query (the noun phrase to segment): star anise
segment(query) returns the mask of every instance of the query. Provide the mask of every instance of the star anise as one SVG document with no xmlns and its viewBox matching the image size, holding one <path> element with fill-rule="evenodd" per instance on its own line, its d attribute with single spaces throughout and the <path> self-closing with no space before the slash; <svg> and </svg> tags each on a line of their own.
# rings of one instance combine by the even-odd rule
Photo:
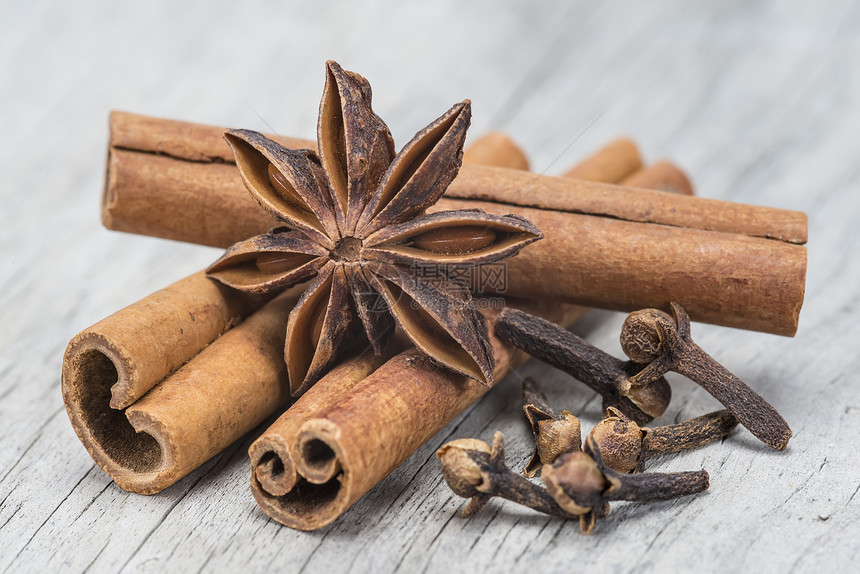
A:
<svg viewBox="0 0 860 574">
<path fill-rule="evenodd" d="M 464 139 L 472 115 L 469 100 L 457 104 L 417 134 L 397 155 L 387 125 L 371 110 L 371 88 L 366 79 L 330 61 L 318 119 L 318 151 L 288 149 L 256 132 L 232 129 L 224 135 L 234 152 L 243 181 L 255 200 L 285 226 L 234 244 L 208 270 L 208 275 L 233 288 L 257 293 L 278 290 L 314 278 L 287 319 L 285 353 L 292 394 L 300 394 L 329 370 L 353 338 L 354 325 L 360 324 L 375 353 L 380 354 L 393 328 L 392 316 L 415 345 L 439 364 L 485 383 L 492 382 L 494 362 L 486 320 L 470 302 L 470 294 L 452 281 L 427 280 L 427 269 L 441 270 L 436 279 L 453 266 L 490 263 L 513 254 L 543 236 L 530 222 L 518 216 L 495 216 L 476 209 L 425 213 L 442 195 L 461 167 Z"/>
</svg>

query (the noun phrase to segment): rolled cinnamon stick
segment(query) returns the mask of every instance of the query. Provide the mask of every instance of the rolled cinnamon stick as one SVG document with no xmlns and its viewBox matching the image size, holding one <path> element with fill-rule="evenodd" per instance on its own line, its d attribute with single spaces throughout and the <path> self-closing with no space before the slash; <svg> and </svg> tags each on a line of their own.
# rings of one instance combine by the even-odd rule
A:
<svg viewBox="0 0 860 574">
<path fill-rule="evenodd" d="M 563 301 L 625 311 L 648 307 L 668 308 L 669 301 L 680 302 L 694 320 L 785 335 L 794 335 L 805 288 L 806 256 L 806 217 L 801 213 L 578 180 L 538 176 L 524 171 L 465 164 L 446 195 L 433 209 L 473 207 L 496 213 L 517 213 L 534 222 L 547 237 L 525 248 L 517 257 L 507 260 L 507 295 L 522 297 L 555 297 Z M 199 126 L 202 154 L 195 151 L 195 126 L 183 126 L 181 145 L 165 145 L 174 137 L 168 121 L 149 119 L 135 137 L 112 138 L 102 215 L 108 228 L 224 247 L 275 225 L 248 195 L 235 169 L 227 163 L 229 156 L 214 143 L 211 128 Z M 116 127 L 130 120 L 127 114 L 112 115 L 112 128 L 122 133 L 133 131 Z M 218 158 L 212 162 L 199 161 L 201 156 Z"/>
<path fill-rule="evenodd" d="M 639 150 L 633 141 L 627 138 L 619 138 L 609 144 L 564 173 L 564 177 L 590 181 L 594 182 L 619 183 L 627 177 L 642 169 L 643 163 Z"/>
<path fill-rule="evenodd" d="M 597 182 L 614 183 L 622 186 L 656 190 L 693 196 L 692 184 L 686 174 L 674 164 L 665 160 L 659 161 L 647 167 L 643 167 L 643 161 L 638 149 L 632 140 L 625 138 L 618 138 L 573 168 L 564 173 L 564 177 Z"/>
<path fill-rule="evenodd" d="M 111 117 L 111 135 L 102 215 L 107 228 L 224 247 L 246 238 L 245 229 L 272 227 L 272 220 L 259 208 L 234 210 L 242 202 L 253 205 L 236 170 L 222 169 L 206 171 L 212 165 L 226 168 L 230 156 L 212 141 L 216 128 L 185 123 L 151 118 L 138 119 L 131 114 L 114 112 Z M 446 197 L 476 200 L 608 217 L 629 221 L 667 225 L 685 228 L 721 231 L 802 244 L 807 238 L 806 215 L 800 212 L 624 187 L 598 182 L 553 177 L 497 166 L 466 164 L 446 192 Z M 202 233 L 193 223 L 194 218 L 220 224 L 218 232 Z M 309 141 L 280 138 L 285 145 L 308 146 Z M 204 200 L 214 209 L 200 213 L 200 204 Z M 170 143 L 178 130 L 182 134 L 180 143 Z M 220 206 L 225 215 L 218 216 L 215 206 Z M 201 140 L 199 150 L 194 146 L 197 136 Z M 213 187 L 211 194 L 203 190 Z M 200 157 L 212 157 L 210 162 Z"/>
<path fill-rule="evenodd" d="M 507 135 L 501 132 L 490 132 L 481 137 L 464 151 L 463 162 L 469 163 L 524 170 L 529 170 L 529 163 L 528 159 L 520 147 L 513 142 Z"/>
<path fill-rule="evenodd" d="M 371 353 L 366 353 L 356 358 L 351 359 L 336 367 L 316 383 L 301 397 L 260 437 L 251 446 L 249 452 L 252 464 L 253 479 L 267 492 L 277 496 L 286 494 L 293 489 L 299 479 L 299 475 L 293 461 L 300 459 L 290 451 L 294 443 L 294 438 L 303 422 L 312 416 L 328 407 L 372 373 L 382 363 Z M 307 453 L 307 458 L 313 460 L 320 458 L 313 453 Z"/>
<path fill-rule="evenodd" d="M 413 347 L 395 356 L 359 383 L 345 390 L 334 377 L 319 381 L 290 409 L 251 445 L 251 491 L 264 512 L 282 524 L 302 530 L 313 530 L 331 523 L 438 431 L 488 390 L 486 386 L 431 363 L 425 355 Z M 582 314 L 581 307 L 545 302 L 515 304 L 563 324 L 570 324 Z M 499 381 L 528 358 L 491 335 L 496 364 L 494 380 Z"/>
<path fill-rule="evenodd" d="M 62 382 L 64 402 L 73 427 L 92 457 L 124 490 L 150 495 L 171 485 L 282 407 L 288 395 L 282 356 L 287 315 L 296 301 L 295 293 L 283 295 L 241 323 L 250 314 L 261 307 L 269 297 L 245 295 L 206 278 L 202 271 L 148 296 L 78 334 L 71 341 L 64 356 Z M 208 162 L 223 152 L 232 155 L 220 135 L 192 129 L 200 148 L 189 148 L 187 123 L 171 123 L 168 136 L 157 142 L 156 154 L 181 153 Z M 386 360 L 368 353 L 329 374 L 344 389 L 359 382 Z M 133 140 L 149 119 L 132 116 L 116 125 L 115 136 L 119 146 L 136 145 Z M 471 146 L 479 153 L 483 145 L 516 147 L 499 135 L 490 142 Z"/>
<path fill-rule="evenodd" d="M 197 354 L 201 350 L 264 303 L 266 299 L 237 292 L 208 279 L 200 272 L 179 281 L 131 305 L 73 337 L 66 354 L 67 360 L 71 356 L 85 356 L 85 360 L 75 366 L 83 374 L 90 370 L 97 371 L 96 363 L 111 363 L 115 371 L 113 383 L 107 388 L 110 408 L 121 409 L 128 407 L 164 378 Z"/>
<path fill-rule="evenodd" d="M 125 490 L 145 494 L 156 493 L 183 477 L 271 414 L 289 396 L 282 356 L 286 317 L 298 297 L 297 289 L 279 296 L 239 325 L 229 329 L 253 308 L 199 272 L 147 297 L 88 328 L 72 339 L 65 353 L 62 374 L 63 399 L 73 427 L 94 460 Z"/>
<path fill-rule="evenodd" d="M 331 523 L 426 441 L 489 389 L 484 386 L 435 366 L 412 347 L 393 358 L 364 380 L 347 388 L 339 385 L 336 377 L 328 377 L 318 382 L 253 443 L 249 451 L 251 459 L 251 491 L 266 514 L 285 525 L 304 530 L 313 530 Z M 565 325 L 575 321 L 584 309 L 544 300 L 540 302 L 507 301 L 513 306 L 532 309 L 534 313 Z M 491 335 L 496 365 L 494 380 L 499 381 L 528 357 Z M 498 312 L 486 311 L 488 319 L 493 322 Z"/>
<path fill-rule="evenodd" d="M 807 238 L 807 222 L 805 213 L 729 202 L 637 188 L 629 188 L 603 183 L 539 175 L 497 167 L 465 164 L 446 192 L 446 197 L 488 201 L 518 206 L 612 218 L 629 222 L 659 224 L 685 229 L 715 231 L 771 239 L 794 244 L 804 244 Z"/>
<path fill-rule="evenodd" d="M 694 195 L 693 186 L 687 175 L 679 168 L 669 161 L 663 160 L 655 163 L 647 168 L 631 173 L 620 182 L 623 186 L 653 189 L 686 195 Z"/>
<path fill-rule="evenodd" d="M 743 235 L 665 226 L 644 225 L 627 221 L 472 201 L 456 201 L 460 209 L 477 208 L 496 214 L 513 213 L 527 218 L 544 232 L 545 238 L 505 261 L 506 281 L 500 288 L 505 294 L 547 297 L 583 305 L 628 312 L 639 308 L 666 307 L 670 301 L 683 301 L 695 308 L 695 321 L 791 336 L 795 333 L 804 293 L 807 250 L 800 246 Z M 484 289 L 491 291 L 496 287 L 489 283 Z M 436 205 L 430 211 L 443 209 Z"/>
</svg>

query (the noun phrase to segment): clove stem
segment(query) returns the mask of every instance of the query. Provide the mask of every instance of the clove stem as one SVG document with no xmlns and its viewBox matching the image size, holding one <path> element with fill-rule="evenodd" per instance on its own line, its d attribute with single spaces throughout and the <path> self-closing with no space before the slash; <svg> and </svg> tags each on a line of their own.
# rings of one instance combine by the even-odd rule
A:
<svg viewBox="0 0 860 574">
<path fill-rule="evenodd" d="M 602 396 L 605 409 L 611 406 L 616 407 L 639 424 L 644 424 L 661 415 L 670 401 L 671 391 L 666 380 L 659 378 L 649 385 L 633 390 L 641 392 L 637 395 L 625 396 L 618 392 L 620 388 L 629 389 L 631 377 L 643 367 L 628 361 L 622 361 L 591 345 L 579 337 L 554 323 L 515 309 L 505 309 L 500 315 L 495 325 L 496 334 L 532 356 L 568 373 Z"/>
<path fill-rule="evenodd" d="M 677 424 L 643 429 L 642 450 L 641 459 L 643 460 L 657 456 L 694 449 L 708 444 L 722 438 L 738 424 L 738 420 L 733 413 L 727 410 L 720 410 L 687 420 Z"/>
<path fill-rule="evenodd" d="M 621 341 L 625 353 L 635 362 L 646 363 L 643 369 L 627 381 L 631 390 L 636 387 L 646 387 L 662 379 L 662 375 L 669 371 L 674 371 L 688 378 L 702 387 L 735 415 L 743 426 L 768 446 L 778 450 L 785 449 L 792 433 L 787 423 L 774 407 L 742 381 L 702 350 L 691 338 L 689 317 L 683 308 L 676 303 L 671 303 L 673 317 L 658 309 L 647 309 L 629 314 L 622 328 Z"/>
</svg>

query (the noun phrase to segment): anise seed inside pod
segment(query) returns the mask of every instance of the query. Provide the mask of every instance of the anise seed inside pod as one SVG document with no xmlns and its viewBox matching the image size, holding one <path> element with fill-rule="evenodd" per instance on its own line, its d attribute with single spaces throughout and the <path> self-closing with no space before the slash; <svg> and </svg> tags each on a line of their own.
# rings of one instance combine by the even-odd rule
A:
<svg viewBox="0 0 860 574">
<path fill-rule="evenodd" d="M 274 188 L 285 200 L 306 211 L 312 211 L 309 207 L 286 178 L 271 162 L 268 166 L 268 174 L 270 182 Z"/>
<path fill-rule="evenodd" d="M 488 247 L 496 240 L 496 234 L 491 228 L 476 226 L 458 226 L 454 227 L 433 229 L 416 236 L 413 240 L 415 246 L 421 249 L 435 253 L 452 254 L 461 254 L 473 252 Z"/>
<path fill-rule="evenodd" d="M 309 261 L 312 257 L 305 254 L 276 252 L 262 252 L 257 255 L 255 263 L 258 270 L 265 274 L 278 274 L 287 272 L 295 269 Z"/>
</svg>

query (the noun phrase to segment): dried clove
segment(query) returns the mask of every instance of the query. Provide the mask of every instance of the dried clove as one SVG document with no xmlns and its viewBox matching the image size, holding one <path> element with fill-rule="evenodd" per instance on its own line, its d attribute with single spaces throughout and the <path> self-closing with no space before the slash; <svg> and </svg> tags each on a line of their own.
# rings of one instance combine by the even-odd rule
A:
<svg viewBox="0 0 860 574">
<path fill-rule="evenodd" d="M 643 365 L 630 361 L 622 361 L 593 346 L 558 325 L 516 309 L 506 308 L 497 319 L 495 329 L 497 336 L 543 361 L 566 372 L 582 382 L 601 395 L 604 409 L 615 407 L 639 424 L 645 424 L 662 415 L 671 400 L 671 390 L 667 381 L 659 377 L 647 385 L 631 385 L 631 378 L 643 369 Z"/>
<path fill-rule="evenodd" d="M 535 449 L 523 472 L 526 477 L 533 477 L 540 470 L 543 465 L 552 463 L 560 455 L 567 452 L 581 449 L 581 429 L 579 419 L 567 410 L 556 416 L 548 403 L 544 394 L 533 379 L 527 377 L 523 382 L 523 411 L 534 435 Z"/>
<path fill-rule="evenodd" d="M 694 343 L 691 337 L 689 316 L 680 305 L 672 302 L 671 307 L 674 317 L 658 309 L 647 309 L 631 313 L 622 327 L 621 344 L 624 351 L 631 360 L 643 366 L 639 372 L 623 383 L 620 394 L 638 394 L 637 389 L 643 389 L 655 383 L 662 387 L 663 375 L 670 370 L 685 376 L 702 387 L 734 414 L 742 425 L 763 442 L 774 449 L 784 450 L 793 433 L 787 423 L 771 405 L 742 381 L 717 362 Z"/>
<path fill-rule="evenodd" d="M 471 499 L 461 512 L 461 516 L 465 518 L 472 516 L 483 507 L 490 498 L 497 496 L 531 508 L 539 512 L 559 517 L 569 518 L 572 516 L 559 506 L 546 490 L 513 471 L 505 465 L 504 441 L 501 433 L 497 431 L 494 435 L 492 449 L 485 442 L 475 439 L 458 439 L 445 444 L 436 452 L 441 464 L 442 474 L 454 494 Z"/>
<path fill-rule="evenodd" d="M 641 427 L 615 408 L 610 407 L 606 417 L 593 428 L 589 435 L 598 447 L 607 466 L 621 473 L 643 472 L 645 461 L 656 456 L 688 450 L 704 446 L 725 436 L 739 423 L 737 419 L 729 410 L 720 410 L 679 423 L 660 427 L 647 428 Z"/>
<path fill-rule="evenodd" d="M 561 456 L 551 465 L 546 465 L 542 471 L 542 479 L 548 490 L 559 506 L 571 514 L 579 516 L 582 533 L 591 534 L 596 524 L 596 520 L 609 515 L 609 501 L 627 501 L 642 502 L 667 500 L 698 493 L 708 489 L 709 477 L 705 470 L 691 472 L 626 474 L 617 472 L 604 463 L 599 447 L 590 435 L 586 440 L 584 451 L 569 452 Z"/>
</svg>

